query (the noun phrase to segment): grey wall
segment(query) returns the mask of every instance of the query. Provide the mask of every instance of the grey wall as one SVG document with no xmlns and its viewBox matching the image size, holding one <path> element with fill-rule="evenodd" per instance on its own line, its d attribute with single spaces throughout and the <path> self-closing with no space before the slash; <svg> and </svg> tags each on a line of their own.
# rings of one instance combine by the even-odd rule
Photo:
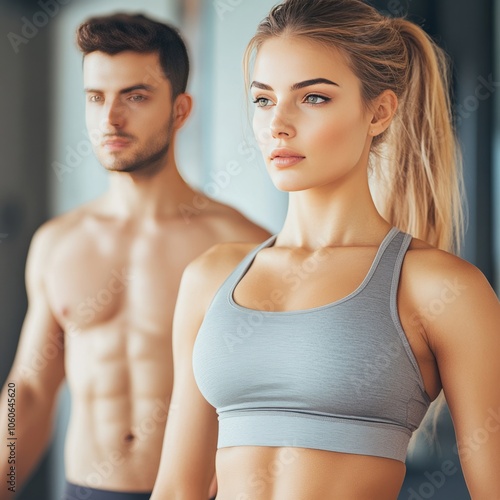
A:
<svg viewBox="0 0 500 500">
<path fill-rule="evenodd" d="M 467 0 L 441 0 L 436 10 L 437 26 L 444 45 L 454 61 L 455 77 L 455 113 L 460 140 L 464 156 L 464 172 L 469 210 L 469 220 L 463 257 L 476 265 L 483 271 L 490 281 L 494 282 L 492 200 L 493 200 L 492 180 L 493 168 L 493 132 L 494 100 L 498 98 L 496 89 L 489 82 L 493 75 L 494 28 L 493 13 L 494 0 L 483 0 L 472 4 Z M 453 16 L 447 14 L 453 11 Z"/>
<path fill-rule="evenodd" d="M 497 294 L 500 294 L 500 92 L 497 92 L 494 97 L 494 137 L 493 170 L 493 217 L 494 239 L 493 254 L 497 289 Z M 494 31 L 495 42 L 494 63 L 494 69 L 495 81 L 500 82 L 500 0 L 496 0 L 495 3 L 493 21 L 496 28 Z"/>
<path fill-rule="evenodd" d="M 280 229 L 286 212 L 287 202 L 287 195 L 276 190 L 270 181 L 251 129 L 251 108 L 246 108 L 249 102 L 245 98 L 244 85 L 241 60 L 246 44 L 253 34 L 258 23 L 277 2 L 273 0 L 260 0 L 256 2 L 243 1 L 219 2 L 219 8 L 215 8 L 215 2 L 201 2 L 203 7 L 200 27 L 203 31 L 203 42 L 198 51 L 202 56 L 200 67 L 202 85 L 196 93 L 199 105 L 203 112 L 199 122 L 204 132 L 202 145 L 203 151 L 203 187 L 207 188 L 211 182 L 211 187 L 220 199 L 240 208 L 244 213 L 274 233 Z M 239 166 L 239 174 L 231 177 L 231 182 L 227 187 L 217 190 L 213 185 L 213 174 L 218 171 L 224 171 L 229 163 Z"/>
<path fill-rule="evenodd" d="M 0 338 L 0 382 L 3 386 L 14 356 L 19 333 L 26 309 L 26 298 L 24 286 L 24 265 L 31 235 L 47 215 L 47 163 L 51 109 L 50 94 L 51 72 L 51 60 L 46 57 L 50 50 L 50 30 L 43 26 L 43 15 L 39 20 L 40 27 L 35 26 L 23 37 L 24 41 L 18 45 L 14 34 L 22 36 L 23 16 L 30 20 L 36 9 L 27 2 L 2 1 L 0 5 L 0 59 L 1 63 L 0 86 L 0 196 L 0 278 L 1 329 Z M 45 494 L 47 479 L 47 464 L 44 463 L 21 498 L 35 498 L 36 494 Z"/>
<path fill-rule="evenodd" d="M 23 318 L 26 304 L 23 280 L 24 272 L 24 262 L 30 237 L 34 230 L 45 217 L 47 200 L 46 188 L 47 166 L 45 161 L 49 141 L 48 126 L 50 122 L 50 65 L 45 56 L 50 46 L 49 32 L 41 30 L 39 34 L 27 44 L 17 47 L 17 53 L 7 37 L 7 33 L 20 33 L 21 17 L 30 10 L 8 2 L 0 3 L 0 59 L 2 63 L 0 86 L 2 97 L 0 101 L 0 148 L 1 152 L 0 163 L 0 273 L 2 280 L 0 291 L 1 304 L 11 305 L 2 309 L 2 334 L 0 338 L 0 351 L 2 358 L 0 365 L 0 374 L 3 380 L 7 374 L 9 367 L 7 360 L 12 358 L 17 342 L 16 335 L 11 335 L 18 330 Z"/>
</svg>

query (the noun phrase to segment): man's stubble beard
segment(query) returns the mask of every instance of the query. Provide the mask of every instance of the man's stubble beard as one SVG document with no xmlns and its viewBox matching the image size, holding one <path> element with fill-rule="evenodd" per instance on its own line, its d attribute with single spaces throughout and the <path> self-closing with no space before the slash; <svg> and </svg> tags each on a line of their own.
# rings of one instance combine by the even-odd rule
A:
<svg viewBox="0 0 500 500">
<path fill-rule="evenodd" d="M 163 162 L 166 157 L 171 145 L 173 133 L 173 116 L 171 116 L 168 123 L 164 134 L 158 134 L 146 144 L 138 151 L 134 153 L 124 153 L 122 157 L 118 156 L 114 158 L 110 155 L 106 155 L 100 150 L 97 151 L 97 157 L 101 164 L 107 171 L 128 173 L 152 171 L 153 172 L 158 170 L 163 166 Z"/>
</svg>

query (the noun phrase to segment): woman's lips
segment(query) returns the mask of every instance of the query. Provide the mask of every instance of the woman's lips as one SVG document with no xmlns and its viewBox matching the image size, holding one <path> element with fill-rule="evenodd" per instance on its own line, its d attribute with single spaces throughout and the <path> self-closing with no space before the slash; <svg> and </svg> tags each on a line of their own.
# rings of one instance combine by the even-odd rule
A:
<svg viewBox="0 0 500 500">
<path fill-rule="evenodd" d="M 287 148 L 277 148 L 272 151 L 270 155 L 270 159 L 273 165 L 278 168 L 284 168 L 293 166 L 302 161 L 305 157 L 299 153 L 291 149 Z"/>
<path fill-rule="evenodd" d="M 283 168 L 290 167 L 297 164 L 298 163 L 304 159 L 304 157 L 302 156 L 276 156 L 271 159 L 272 164 L 276 167 L 279 168 Z"/>
</svg>

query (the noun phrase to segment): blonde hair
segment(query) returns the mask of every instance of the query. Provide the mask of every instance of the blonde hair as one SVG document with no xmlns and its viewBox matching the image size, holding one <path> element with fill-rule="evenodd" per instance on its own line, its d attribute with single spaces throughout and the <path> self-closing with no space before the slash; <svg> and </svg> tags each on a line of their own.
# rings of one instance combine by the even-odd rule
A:
<svg viewBox="0 0 500 500">
<path fill-rule="evenodd" d="M 398 111 L 389 129 L 384 133 L 374 138 L 370 158 L 370 180 L 373 196 L 380 213 L 394 226 L 439 248 L 449 251 L 458 251 L 463 231 L 461 156 L 453 130 L 449 90 L 449 70 L 447 56 L 420 27 L 402 18 L 387 18 L 361 0 L 287 0 L 273 8 L 269 14 L 260 24 L 255 35 L 248 44 L 244 57 L 244 66 L 247 84 L 251 57 L 268 38 L 275 37 L 300 37 L 323 44 L 340 52 L 360 81 L 363 102 L 366 107 L 385 90 L 392 90 L 399 99 Z"/>
</svg>

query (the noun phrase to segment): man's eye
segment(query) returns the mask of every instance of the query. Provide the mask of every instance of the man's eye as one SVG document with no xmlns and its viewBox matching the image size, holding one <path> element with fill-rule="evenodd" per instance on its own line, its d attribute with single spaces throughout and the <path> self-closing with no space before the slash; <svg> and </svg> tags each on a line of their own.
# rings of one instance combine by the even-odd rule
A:
<svg viewBox="0 0 500 500">
<path fill-rule="evenodd" d="M 146 97 L 142 95 L 133 95 L 128 98 L 131 102 L 136 103 L 142 102 L 146 100 Z"/>
<path fill-rule="evenodd" d="M 102 96 L 98 95 L 90 95 L 88 98 L 89 102 L 101 102 L 103 100 Z"/>
</svg>

